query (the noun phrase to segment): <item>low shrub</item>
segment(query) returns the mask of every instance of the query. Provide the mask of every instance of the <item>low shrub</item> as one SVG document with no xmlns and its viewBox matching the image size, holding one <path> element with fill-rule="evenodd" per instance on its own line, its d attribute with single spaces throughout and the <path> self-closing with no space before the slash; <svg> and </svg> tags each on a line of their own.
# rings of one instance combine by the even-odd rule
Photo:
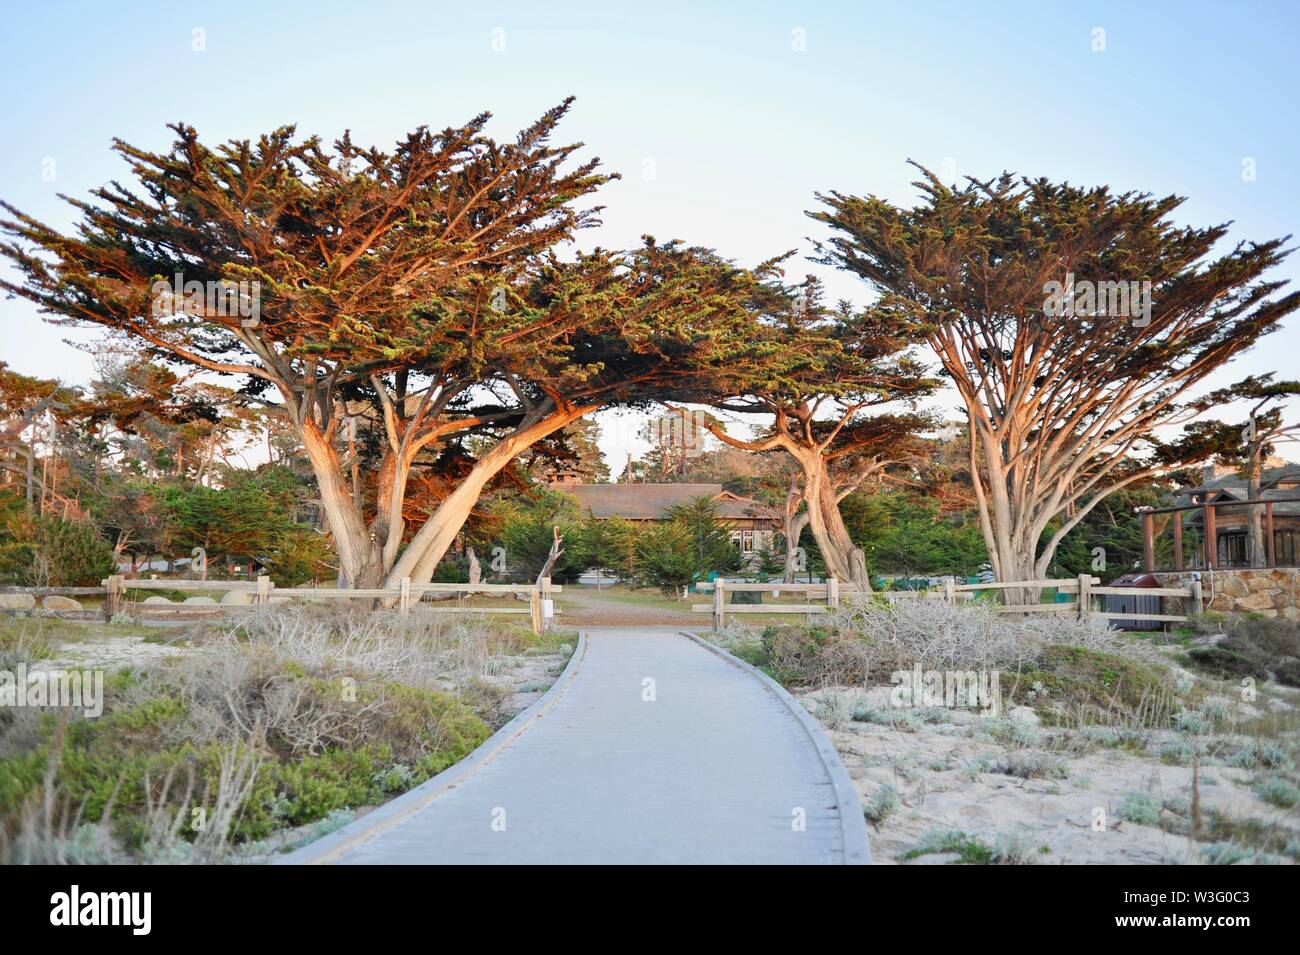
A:
<svg viewBox="0 0 1300 955">
<path fill-rule="evenodd" d="M 1300 622 L 1277 618 L 1246 617 L 1219 623 L 1225 634 L 1216 645 L 1191 649 L 1188 654 L 1190 661 L 1199 668 L 1221 679 L 1249 676 L 1262 680 L 1271 676 L 1284 685 L 1300 687 Z"/>
<path fill-rule="evenodd" d="M 1205 863 L 1211 865 L 1239 865 L 1243 864 L 1266 865 L 1277 864 L 1282 861 L 1267 853 L 1231 842 L 1218 842 L 1201 847 L 1201 855 Z"/>
<path fill-rule="evenodd" d="M 764 629 L 754 661 L 786 685 L 888 685 L 893 674 L 919 664 L 924 670 L 1003 671 L 1003 689 L 1022 687 L 1027 695 L 1041 672 L 1049 676 L 1034 692 L 1071 690 L 1064 694 L 1066 704 L 1081 694 L 1071 684 L 1092 681 L 1105 696 L 1108 709 L 1116 689 L 1121 689 L 1121 703 L 1148 687 L 1173 688 L 1153 650 L 1131 646 L 1107 630 L 1068 617 L 1016 620 L 979 605 L 950 606 L 938 600 L 918 598 L 891 602 L 871 597 L 847 603 L 820 625 L 773 625 Z"/>
<path fill-rule="evenodd" d="M 490 728 L 470 705 L 440 687 L 447 672 L 463 676 L 479 669 L 477 638 L 493 643 L 485 634 L 394 633 L 367 617 L 290 610 L 252 618 L 239 627 L 211 634 L 192 654 L 154 669 L 118 674 L 105 682 L 105 713 L 94 720 L 24 710 L 24 723 L 0 724 L 0 853 L 27 860 L 65 861 L 78 838 L 100 848 L 105 838 L 133 856 L 154 861 L 202 861 L 232 843 L 258 841 L 285 827 L 315 823 L 342 811 L 376 803 L 423 781 L 466 756 L 490 734 Z M 194 833 L 184 823 L 195 809 L 204 810 L 209 827 Z"/>
<path fill-rule="evenodd" d="M 1029 831 L 1023 827 L 1016 827 L 1006 832 L 999 834 L 995 841 L 992 853 L 992 860 L 998 864 L 1009 865 L 1022 865 L 1035 864 L 1040 856 L 1046 854 L 1049 850 L 1034 839 Z"/>
<path fill-rule="evenodd" d="M 977 728 L 978 733 L 1006 746 L 1023 747 L 1035 745 L 1039 739 L 1035 726 L 1023 721 L 996 717 L 980 719 Z"/>
<path fill-rule="evenodd" d="M 959 864 L 969 864 L 986 865 L 995 862 L 994 849 L 979 839 L 958 830 L 937 830 L 925 834 L 917 846 L 904 853 L 901 858 L 906 862 L 929 854 L 957 854 Z"/>
<path fill-rule="evenodd" d="M 1292 766 L 1293 761 L 1287 748 L 1278 743 L 1265 740 L 1249 740 L 1225 760 L 1229 766 L 1247 769 L 1284 769 Z"/>
<path fill-rule="evenodd" d="M 1013 706 L 1022 692 L 1034 687 L 1035 711 L 1049 724 L 1146 726 L 1158 729 L 1168 725 L 1172 713 L 1181 708 L 1173 677 L 1167 668 L 1141 654 L 1073 645 L 1056 644 L 1044 647 L 1036 659 L 1014 674 L 1003 673 L 1003 692 Z"/>
<path fill-rule="evenodd" d="M 1284 809 L 1290 809 L 1300 803 L 1300 789 L 1284 778 L 1273 776 L 1265 779 L 1256 785 L 1255 792 L 1264 801 Z"/>
<path fill-rule="evenodd" d="M 871 796 L 863 806 L 864 815 L 867 820 L 878 826 L 884 822 L 899 806 L 899 797 L 897 791 L 891 784 L 885 783 Z"/>
<path fill-rule="evenodd" d="M 1014 751 L 1005 755 L 996 757 L 986 757 L 980 760 L 977 767 L 980 771 L 1005 775 L 1023 779 L 1065 779 L 1069 775 L 1067 767 L 1063 760 L 1048 753 L 1037 751 Z"/>
<path fill-rule="evenodd" d="M 1155 827 L 1160 825 L 1160 815 L 1163 807 L 1162 802 L 1150 793 L 1142 792 L 1134 792 L 1126 795 L 1118 806 L 1116 813 L 1121 819 L 1137 824 Z"/>
<path fill-rule="evenodd" d="M 790 625 L 778 625 L 765 628 L 761 640 L 763 663 L 775 679 L 786 685 L 863 685 L 869 674 L 868 651 L 863 642 L 854 635 L 823 627 L 809 627 Z"/>
</svg>

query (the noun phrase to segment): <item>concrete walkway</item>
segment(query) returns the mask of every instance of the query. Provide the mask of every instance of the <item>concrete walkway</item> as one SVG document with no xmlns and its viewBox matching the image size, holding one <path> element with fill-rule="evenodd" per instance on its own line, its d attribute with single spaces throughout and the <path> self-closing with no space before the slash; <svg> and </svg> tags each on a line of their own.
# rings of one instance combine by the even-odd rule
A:
<svg viewBox="0 0 1300 955">
<path fill-rule="evenodd" d="M 638 629 L 587 631 L 568 667 L 551 692 L 458 766 L 332 835 L 281 860 L 290 863 L 408 864 L 439 863 L 835 863 L 868 861 L 865 825 L 851 783 L 820 728 L 791 698 L 755 670 L 681 633 Z"/>
</svg>

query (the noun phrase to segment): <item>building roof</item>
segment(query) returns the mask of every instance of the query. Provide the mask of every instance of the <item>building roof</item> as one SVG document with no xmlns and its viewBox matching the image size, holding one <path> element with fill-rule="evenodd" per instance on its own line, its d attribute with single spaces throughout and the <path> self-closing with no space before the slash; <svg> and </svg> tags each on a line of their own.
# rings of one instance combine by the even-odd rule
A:
<svg viewBox="0 0 1300 955">
<path fill-rule="evenodd" d="M 576 498 L 581 506 L 596 518 L 623 518 L 631 520 L 663 520 L 670 509 L 702 496 L 711 498 L 716 502 L 718 517 L 725 519 L 758 519 L 779 520 L 780 516 L 776 510 L 760 502 L 725 491 L 720 483 L 688 484 L 683 483 L 665 484 L 620 483 L 616 484 L 582 484 L 563 487 L 563 492 Z"/>
<path fill-rule="evenodd" d="M 1203 501 L 1205 494 L 1212 494 L 1214 499 L 1222 502 L 1248 499 L 1247 482 L 1240 474 L 1235 472 L 1220 475 L 1195 488 L 1184 489 L 1177 498 L 1177 504 L 1182 505 L 1191 503 L 1194 495 Z M 1293 498 L 1300 494 L 1300 489 L 1294 486 L 1300 481 L 1300 465 L 1289 464 L 1284 466 L 1264 469 L 1261 474 L 1259 499 L 1265 501 L 1280 498 Z M 1274 503 L 1274 515 L 1300 515 L 1300 501 L 1284 501 Z M 1188 523 L 1198 523 L 1201 519 L 1200 512 L 1193 512 Z"/>
<path fill-rule="evenodd" d="M 1183 489 L 1181 494 L 1186 495 L 1213 490 L 1222 490 L 1230 492 L 1236 497 L 1245 497 L 1247 480 L 1238 472 L 1230 471 L 1208 480 L 1196 487 Z M 1261 491 L 1266 491 L 1281 485 L 1289 485 L 1300 482 L 1300 464 L 1287 464 L 1282 466 L 1262 469 L 1260 476 Z M 1286 488 L 1283 493 L 1296 493 L 1293 489 Z"/>
</svg>

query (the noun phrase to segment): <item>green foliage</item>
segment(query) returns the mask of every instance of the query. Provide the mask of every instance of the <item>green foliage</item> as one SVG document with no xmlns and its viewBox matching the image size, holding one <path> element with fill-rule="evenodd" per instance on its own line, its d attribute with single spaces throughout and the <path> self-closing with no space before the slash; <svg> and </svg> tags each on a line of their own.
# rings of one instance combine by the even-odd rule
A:
<svg viewBox="0 0 1300 955">
<path fill-rule="evenodd" d="M 469 577 L 469 565 L 468 556 L 447 554 L 439 563 L 434 572 L 431 583 L 468 583 Z"/>
<path fill-rule="evenodd" d="M 1099 574 L 1106 580 L 1141 569 L 1143 559 L 1143 540 L 1142 519 L 1136 509 L 1140 507 L 1160 508 L 1173 504 L 1173 494 L 1168 488 L 1158 485 L 1117 491 L 1107 497 L 1061 539 L 1047 575 L 1054 578 L 1075 577 L 1083 573 Z M 1158 516 L 1156 526 L 1156 557 L 1158 566 L 1170 566 L 1172 559 L 1173 547 L 1172 532 L 1165 530 L 1166 516 Z M 1184 557 L 1191 564 L 1196 543 L 1194 529 L 1184 527 Z M 1099 547 L 1104 550 L 1105 568 L 1101 571 L 1094 568 L 1094 550 Z M 1044 544 L 1060 525 L 1059 519 L 1044 530 Z"/>
<path fill-rule="evenodd" d="M 314 528 L 301 524 L 287 523 L 278 528 L 272 536 L 268 549 L 260 555 L 259 560 L 277 587 L 293 587 L 307 582 L 332 576 L 331 561 L 333 556 L 327 538 Z"/>
<path fill-rule="evenodd" d="M 898 808 L 900 801 L 897 791 L 891 784 L 885 783 L 871 796 L 863 806 L 863 813 L 867 820 L 878 826 L 884 822 Z"/>
<path fill-rule="evenodd" d="M 38 794 L 51 759 L 58 760 L 54 781 L 61 798 L 82 809 L 85 819 L 98 819 L 107 809 L 115 832 L 132 850 L 140 847 L 150 796 L 178 810 L 188 789 L 200 806 L 216 791 L 230 744 L 222 739 L 186 740 L 192 703 L 179 687 L 165 681 L 142 684 L 127 673 L 106 681 L 106 712 L 98 719 L 74 719 L 61 734 L 54 716 L 39 719 L 36 745 L 0 760 L 0 829 L 14 827 L 23 804 Z M 338 742 L 309 753 L 273 727 L 255 746 L 259 763 L 252 787 L 239 808 L 230 836 L 237 842 L 260 839 L 282 827 L 312 823 L 342 809 L 378 804 L 392 793 L 418 784 L 469 754 L 491 731 L 464 703 L 447 694 L 364 676 L 356 685 L 356 704 L 367 716 L 360 721 L 343 712 L 344 724 L 325 734 Z M 338 713 L 338 680 L 321 678 L 289 659 L 275 664 L 258 658 L 243 684 L 225 688 L 231 699 L 265 693 L 296 701 L 300 718 L 325 728 Z M 4 740 L 5 723 L 0 723 L 0 738 L 10 750 L 14 741 Z"/>
<path fill-rule="evenodd" d="M 115 564 L 111 548 L 90 523 L 66 521 L 54 516 L 27 516 L 21 512 L 7 514 L 0 523 L 0 582 L 25 586 L 94 586 L 114 572 Z"/>
<path fill-rule="evenodd" d="M 636 575 L 642 585 L 658 587 L 663 593 L 675 593 L 710 574 L 729 574 L 739 570 L 743 563 L 742 554 L 731 540 L 726 524 L 716 517 L 716 504 L 708 497 L 701 497 L 670 510 L 668 520 L 648 525 L 641 530 L 636 547 Z"/>
<path fill-rule="evenodd" d="M 954 575 L 961 578 L 975 574 L 988 563 L 985 545 L 974 512 L 940 514 L 938 501 L 910 492 L 883 490 L 875 493 L 850 495 L 840 506 L 845 522 L 855 541 L 865 552 L 869 568 L 874 572 L 903 575 Z"/>
<path fill-rule="evenodd" d="M 638 578 L 638 545 L 642 530 L 636 523 L 620 518 L 606 519 L 591 519 L 587 524 L 587 535 L 594 565 L 609 570 L 621 580 L 630 581 Z"/>
<path fill-rule="evenodd" d="M 667 515 L 670 522 L 683 528 L 688 534 L 690 553 L 699 567 L 719 573 L 731 573 L 740 568 L 742 559 L 739 551 L 731 539 L 728 525 L 718 519 L 715 502 L 705 495 L 688 502 L 671 508 Z"/>
<path fill-rule="evenodd" d="M 1173 679 L 1167 670 L 1136 658 L 1075 646 L 1057 644 L 1044 647 L 1035 664 L 1024 667 L 1016 674 L 1002 673 L 1003 693 L 1012 700 L 1033 688 L 1036 712 L 1046 721 L 1055 722 L 1065 719 L 1086 723 L 1124 723 L 1134 720 L 1158 723 L 1172 705 L 1174 694 Z"/>
<path fill-rule="evenodd" d="M 535 580 L 545 563 L 553 543 L 554 528 L 559 527 L 562 551 L 550 575 L 557 584 L 573 580 L 592 563 L 592 547 L 576 501 L 568 495 L 553 491 L 543 491 L 533 498 L 513 499 L 496 502 L 489 509 L 495 522 L 495 531 L 491 539 L 483 541 L 488 547 L 501 546 L 506 550 L 506 573 L 512 580 L 528 582 Z"/>
<path fill-rule="evenodd" d="M 331 553 L 327 539 L 312 527 L 294 519 L 313 489 L 286 468 L 273 467 L 257 472 L 229 472 L 230 486 L 219 488 L 176 481 L 163 486 L 161 495 L 171 529 L 167 542 L 171 551 L 187 554 L 195 547 L 204 547 L 210 564 L 226 560 L 252 561 L 264 568 L 278 586 L 290 586 L 332 575 L 330 567 Z"/>
<path fill-rule="evenodd" d="M 944 830 L 927 833 L 917 846 L 903 854 L 902 859 L 908 861 L 930 854 L 953 854 L 958 855 L 957 864 L 987 865 L 994 862 L 994 850 L 980 839 L 957 830 Z"/>
<path fill-rule="evenodd" d="M 1294 808 L 1300 800 L 1300 789 L 1284 778 L 1271 776 L 1257 784 L 1256 791 L 1260 798 L 1266 802 L 1284 809 Z"/>
<path fill-rule="evenodd" d="M 766 540 L 762 546 L 757 549 L 754 570 L 761 578 L 779 577 L 784 571 L 784 554 L 774 537 Z"/>
<path fill-rule="evenodd" d="M 1162 824 L 1162 813 L 1166 808 L 1166 803 L 1149 792 L 1131 792 L 1124 796 L 1116 810 L 1116 814 L 1119 818 L 1136 824 L 1160 828 Z"/>
<path fill-rule="evenodd" d="M 1262 680 L 1272 674 L 1280 684 L 1300 687 L 1300 623 L 1279 618 L 1241 618 L 1228 623 L 1226 635 L 1213 646 L 1192 648 L 1187 655 L 1195 666 L 1220 678 L 1252 677 Z"/>
<path fill-rule="evenodd" d="M 707 571 L 702 568 L 693 551 L 691 534 L 675 521 L 648 525 L 642 529 L 637 540 L 636 555 L 636 579 L 641 585 L 658 587 L 665 594 L 679 593 L 683 588 L 700 579 Z"/>
</svg>

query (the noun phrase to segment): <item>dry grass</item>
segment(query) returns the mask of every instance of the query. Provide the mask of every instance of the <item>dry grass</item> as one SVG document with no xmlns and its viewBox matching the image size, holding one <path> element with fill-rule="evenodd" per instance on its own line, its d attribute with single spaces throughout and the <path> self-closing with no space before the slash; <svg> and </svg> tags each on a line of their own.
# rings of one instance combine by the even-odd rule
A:
<svg viewBox="0 0 1300 955">
<path fill-rule="evenodd" d="M 521 655 L 558 652 L 563 635 L 536 637 L 524 629 L 476 618 L 420 618 L 311 606 L 278 607 L 231 622 L 206 625 L 186 633 L 187 653 L 110 681 L 105 717 L 90 721 L 64 715 L 52 737 L 47 715 L 19 709 L 0 725 L 0 772 L 15 772 L 8 805 L 0 805 L 0 860 L 15 862 L 215 862 L 241 858 L 257 841 L 387 797 L 420 782 L 466 755 L 491 731 L 485 721 L 504 693 L 486 682 L 517 667 Z"/>
<path fill-rule="evenodd" d="M 868 598 L 844 605 L 829 618 L 835 629 L 859 636 L 864 665 L 872 675 L 884 675 L 917 663 L 937 669 L 992 669 L 1013 670 L 1037 659 L 1049 645 L 1069 645 L 1102 652 L 1134 652 L 1133 647 L 1099 624 L 1059 615 L 1012 617 L 978 604 L 955 606 L 936 600 L 914 599 L 885 603 Z"/>
</svg>

